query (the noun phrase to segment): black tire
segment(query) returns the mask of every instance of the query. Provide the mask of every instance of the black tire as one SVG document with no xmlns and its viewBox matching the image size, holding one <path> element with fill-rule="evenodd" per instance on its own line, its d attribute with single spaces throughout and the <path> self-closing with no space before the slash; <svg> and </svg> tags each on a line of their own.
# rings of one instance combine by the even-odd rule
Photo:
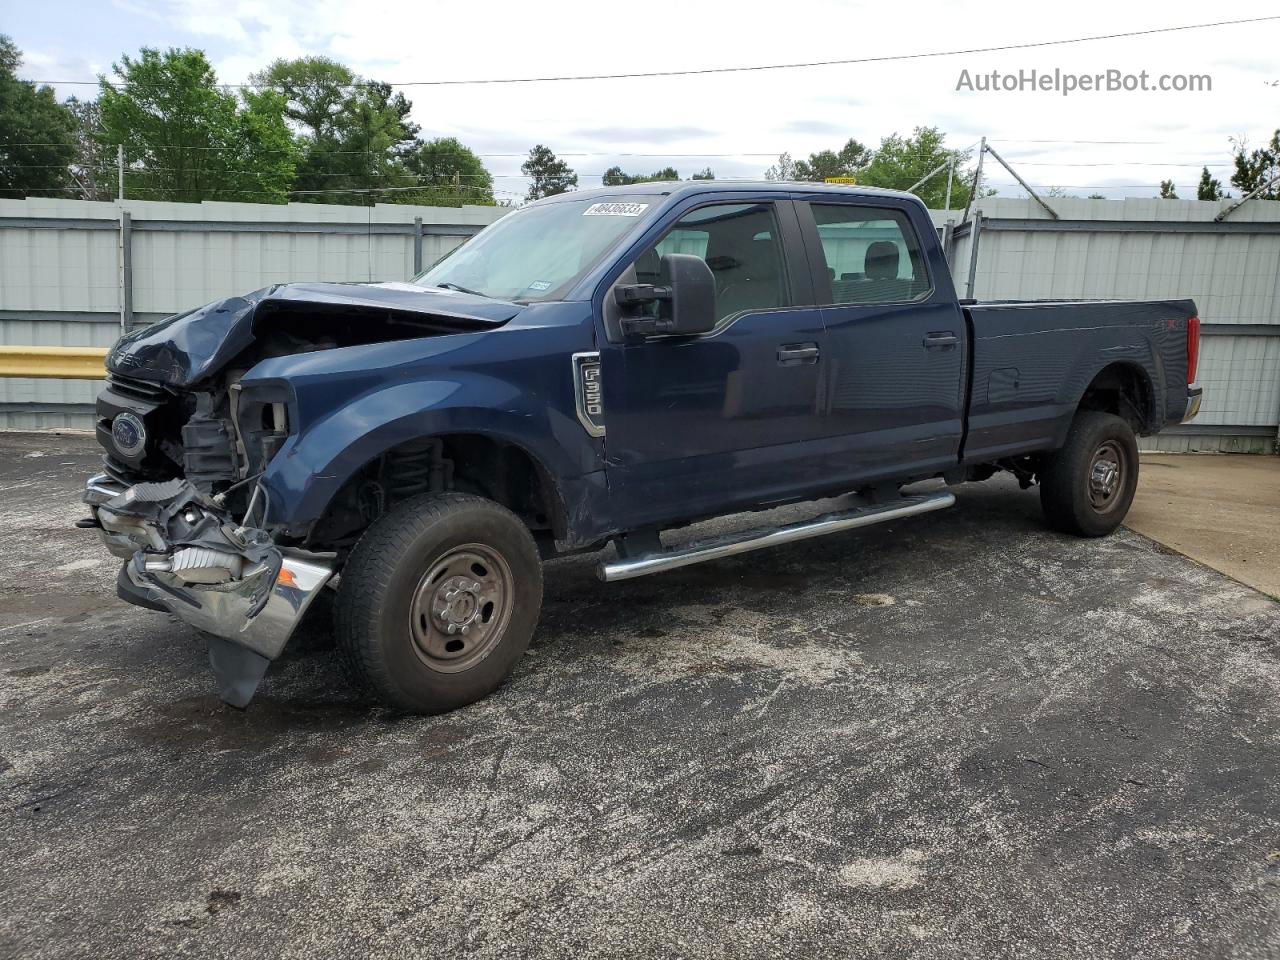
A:
<svg viewBox="0 0 1280 960">
<path fill-rule="evenodd" d="M 1060 531 L 1086 537 L 1099 537 L 1112 533 L 1125 518 L 1136 492 L 1139 464 L 1136 439 L 1130 425 L 1118 416 L 1096 411 L 1081 411 L 1075 415 L 1063 447 L 1049 456 L 1040 472 L 1040 493 L 1043 512 L 1050 526 Z M 1116 474 L 1112 477 L 1108 464 L 1115 466 Z"/>
<path fill-rule="evenodd" d="M 339 648 L 355 679 L 393 708 L 416 713 L 442 713 L 474 702 L 497 690 L 525 652 L 539 617 L 542 595 L 541 563 L 534 540 L 521 520 L 500 504 L 468 493 L 424 494 L 401 503 L 370 526 L 352 552 L 342 572 L 335 612 L 335 631 Z"/>
</svg>

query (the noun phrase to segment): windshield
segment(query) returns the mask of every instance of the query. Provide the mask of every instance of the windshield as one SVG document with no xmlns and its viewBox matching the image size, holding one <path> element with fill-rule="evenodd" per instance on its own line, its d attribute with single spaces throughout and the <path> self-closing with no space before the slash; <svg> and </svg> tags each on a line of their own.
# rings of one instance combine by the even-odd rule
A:
<svg viewBox="0 0 1280 960">
<path fill-rule="evenodd" d="M 621 196 L 605 201 L 594 200 L 566 201 L 520 209 L 506 216 L 454 250 L 413 281 L 421 286 L 447 286 L 503 300 L 552 300 L 561 296 L 627 232 L 645 220 L 656 206 L 654 196 Z"/>
</svg>

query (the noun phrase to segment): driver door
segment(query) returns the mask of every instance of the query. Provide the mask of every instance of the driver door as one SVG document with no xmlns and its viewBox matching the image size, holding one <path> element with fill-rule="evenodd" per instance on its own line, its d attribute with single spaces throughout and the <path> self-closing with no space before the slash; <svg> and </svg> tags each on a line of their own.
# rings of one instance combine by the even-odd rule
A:
<svg viewBox="0 0 1280 960">
<path fill-rule="evenodd" d="M 821 436 L 820 386 L 825 340 L 821 311 L 814 303 L 792 203 L 784 197 L 763 202 L 754 196 L 750 201 L 700 198 L 685 206 L 675 222 L 631 263 L 618 282 L 661 283 L 660 258 L 667 253 L 695 254 L 706 261 L 716 280 L 716 328 L 701 335 L 602 338 L 601 358 L 604 408 L 607 412 L 606 467 L 611 497 L 617 498 L 629 524 L 654 525 L 783 498 L 810 481 L 817 466 L 813 440 Z"/>
</svg>

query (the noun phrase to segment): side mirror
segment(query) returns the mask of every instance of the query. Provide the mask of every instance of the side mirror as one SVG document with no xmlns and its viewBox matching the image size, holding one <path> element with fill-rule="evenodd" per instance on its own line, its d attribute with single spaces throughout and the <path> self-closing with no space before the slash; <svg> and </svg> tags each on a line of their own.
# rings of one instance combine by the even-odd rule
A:
<svg viewBox="0 0 1280 960">
<path fill-rule="evenodd" d="M 660 317 L 670 320 L 672 333 L 685 334 L 699 334 L 711 331 L 716 325 L 716 288 L 714 275 L 703 258 L 690 254 L 671 253 L 664 256 L 661 261 L 664 274 L 669 278 L 671 294 L 670 300 L 660 305 Z"/>
<path fill-rule="evenodd" d="M 623 310 L 656 301 L 658 305 L 658 318 L 622 316 L 623 331 L 639 335 L 689 335 L 705 333 L 714 329 L 716 322 L 716 286 L 712 271 L 703 259 L 694 255 L 671 253 L 661 258 L 662 274 L 669 280 L 666 286 L 639 284 L 622 285 L 615 288 L 615 300 Z"/>
</svg>

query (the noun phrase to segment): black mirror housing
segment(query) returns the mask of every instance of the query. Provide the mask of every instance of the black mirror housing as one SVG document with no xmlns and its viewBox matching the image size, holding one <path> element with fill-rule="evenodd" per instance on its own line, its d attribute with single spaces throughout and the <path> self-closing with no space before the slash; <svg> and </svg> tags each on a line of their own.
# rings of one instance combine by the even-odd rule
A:
<svg viewBox="0 0 1280 960">
<path fill-rule="evenodd" d="M 716 287 L 713 273 L 704 260 L 696 255 L 672 253 L 661 257 L 661 272 L 667 281 L 667 285 L 634 284 L 617 286 L 614 291 L 616 303 L 625 311 L 655 301 L 659 304 L 657 319 L 623 316 L 621 323 L 627 333 L 638 335 L 689 335 L 705 333 L 714 329 L 716 322 Z"/>
<path fill-rule="evenodd" d="M 711 331 L 716 325 L 716 288 L 714 275 L 703 258 L 690 254 L 671 253 L 663 256 L 661 262 L 663 274 L 668 278 L 671 294 L 669 299 L 661 304 L 660 315 L 671 324 L 665 332 L 676 334 L 699 334 Z"/>
</svg>

